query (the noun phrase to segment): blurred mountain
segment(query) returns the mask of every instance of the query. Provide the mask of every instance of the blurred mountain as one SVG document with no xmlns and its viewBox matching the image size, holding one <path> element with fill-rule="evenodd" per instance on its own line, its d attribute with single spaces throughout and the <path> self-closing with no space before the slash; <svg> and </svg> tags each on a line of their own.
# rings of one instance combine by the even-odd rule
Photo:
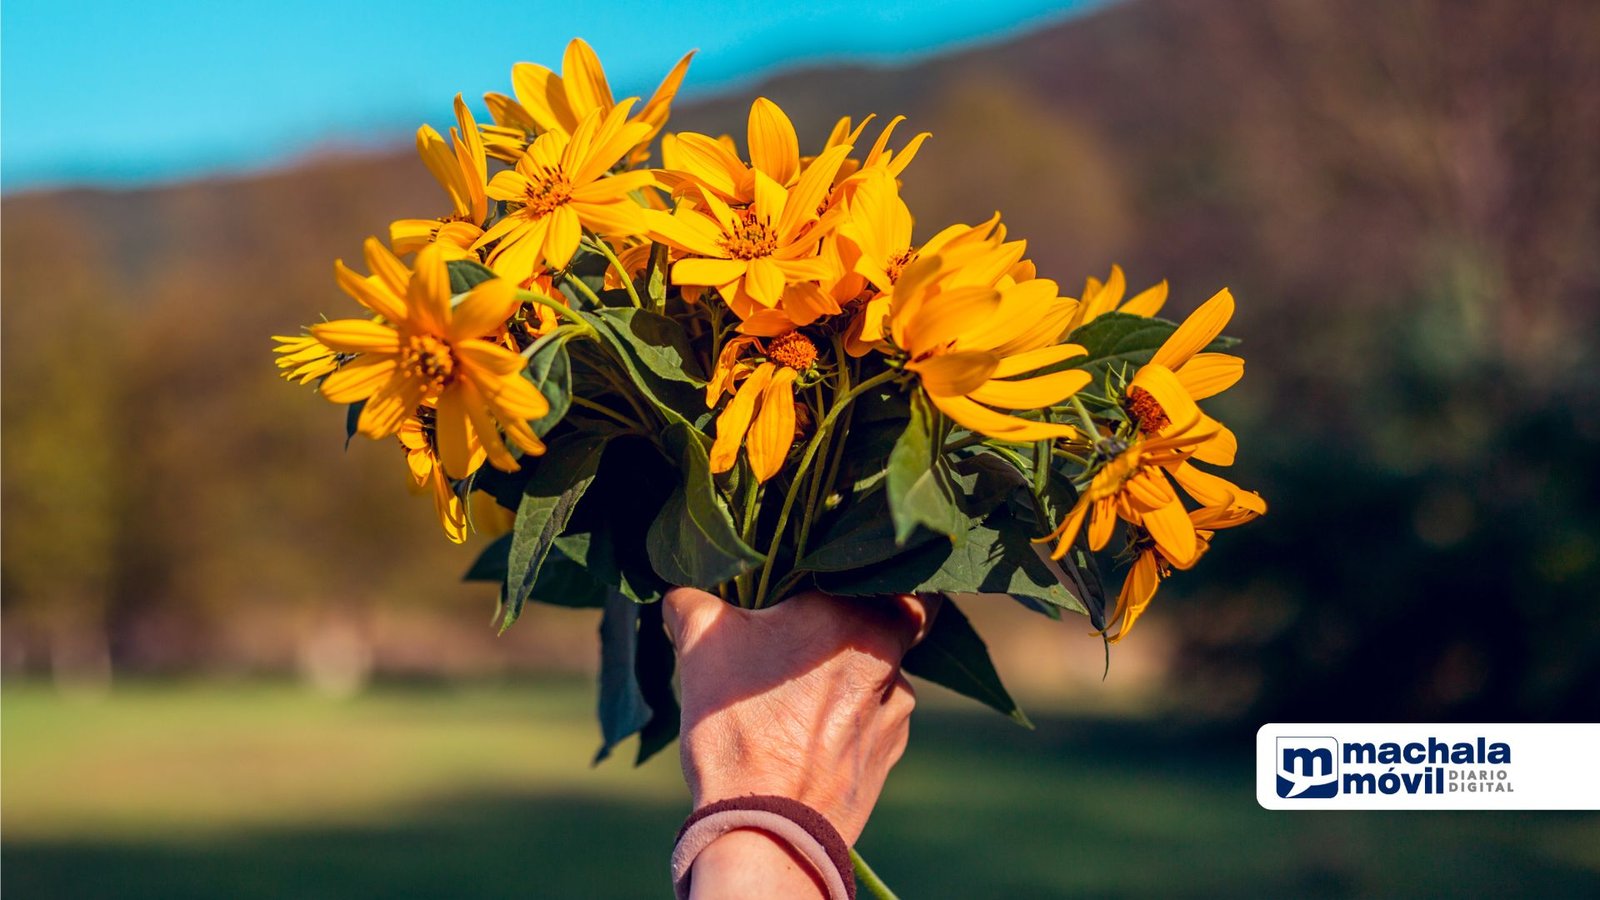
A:
<svg viewBox="0 0 1600 900">
<path fill-rule="evenodd" d="M 895 141 L 932 131 L 904 187 L 923 236 L 952 221 L 978 221 L 997 209 L 1068 295 L 1118 261 L 1136 287 L 1169 278 L 1178 316 L 1227 284 L 1241 301 L 1230 332 L 1244 338 L 1250 376 L 1216 407 L 1242 437 L 1237 477 L 1273 501 L 1267 521 L 1229 536 L 1197 572 L 1174 579 L 1141 626 L 1154 647 L 1170 644 L 1186 707 L 1218 715 L 1562 717 L 1589 708 L 1600 677 L 1600 392 L 1594 375 L 1600 324 L 1600 6 L 1585 0 L 1260 0 L 1131 0 L 1015 41 L 899 68 L 844 67 L 787 74 L 747 94 L 680 108 L 672 127 L 742 136 L 747 101 L 760 92 L 788 109 L 813 150 L 840 114 L 908 115 Z M 333 286 L 330 267 L 395 218 L 441 211 L 446 199 L 409 150 L 374 156 L 329 156 L 254 177 L 121 192 L 78 190 L 10 196 L 3 201 L 4 591 L 7 668 L 257 669 L 312 659 L 320 636 L 354 630 L 389 671 L 450 671 L 587 657 L 571 636 L 593 623 L 487 637 L 491 597 L 454 583 L 473 555 L 440 540 L 426 500 L 407 497 L 398 449 L 360 440 L 342 449 L 343 412 L 275 379 L 265 337 L 353 307 Z"/>
</svg>

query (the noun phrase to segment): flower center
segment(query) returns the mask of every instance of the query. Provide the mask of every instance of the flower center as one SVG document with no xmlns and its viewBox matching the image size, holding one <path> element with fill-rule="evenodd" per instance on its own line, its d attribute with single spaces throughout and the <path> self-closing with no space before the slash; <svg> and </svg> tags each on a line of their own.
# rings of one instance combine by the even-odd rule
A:
<svg viewBox="0 0 1600 900">
<path fill-rule="evenodd" d="M 917 258 L 917 252 L 915 248 L 908 248 L 890 259 L 886 272 L 891 282 L 897 282 L 906 266 Z"/>
<path fill-rule="evenodd" d="M 817 360 L 817 347 L 809 338 L 797 331 L 790 331 L 772 339 L 767 345 L 767 356 L 772 361 L 800 372 L 808 370 Z"/>
<path fill-rule="evenodd" d="M 550 171 L 540 181 L 530 181 L 525 193 L 526 209 L 535 217 L 543 217 L 569 201 L 573 189 L 570 181 L 561 171 Z"/>
<path fill-rule="evenodd" d="M 777 237 L 767 222 L 758 220 L 753 210 L 744 210 L 741 214 L 741 222 L 721 240 L 722 245 L 732 258 L 746 260 L 770 256 L 777 248 Z"/>
<path fill-rule="evenodd" d="M 401 363 L 404 368 L 417 375 L 426 382 L 430 393 L 443 387 L 452 377 L 455 366 L 450 347 L 447 343 L 431 335 L 414 335 L 409 338 L 403 351 Z"/>
<path fill-rule="evenodd" d="M 1135 387 L 1129 390 L 1126 407 L 1129 415 L 1135 419 L 1141 432 L 1145 434 L 1157 434 L 1171 424 L 1171 420 L 1154 396 L 1141 388 Z"/>
</svg>

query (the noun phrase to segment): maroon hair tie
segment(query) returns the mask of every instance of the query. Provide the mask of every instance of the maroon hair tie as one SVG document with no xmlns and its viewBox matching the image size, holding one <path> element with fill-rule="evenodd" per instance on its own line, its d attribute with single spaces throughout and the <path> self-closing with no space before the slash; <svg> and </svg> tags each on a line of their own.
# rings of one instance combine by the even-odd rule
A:
<svg viewBox="0 0 1600 900">
<path fill-rule="evenodd" d="M 690 870 L 696 857 L 715 840 L 728 832 L 739 829 L 757 829 L 780 839 L 809 861 L 820 877 L 831 900 L 855 900 L 855 885 L 849 848 L 839 833 L 821 813 L 801 802 L 785 797 L 753 795 L 722 800 L 705 806 L 690 815 L 679 830 L 672 858 L 672 873 L 676 895 L 681 900 L 689 898 Z"/>
</svg>

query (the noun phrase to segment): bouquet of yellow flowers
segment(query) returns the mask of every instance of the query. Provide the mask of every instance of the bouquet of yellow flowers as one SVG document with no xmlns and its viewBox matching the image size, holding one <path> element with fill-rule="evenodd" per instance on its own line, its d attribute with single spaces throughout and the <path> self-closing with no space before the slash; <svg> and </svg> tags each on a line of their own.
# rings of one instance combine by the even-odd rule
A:
<svg viewBox="0 0 1600 900">
<path fill-rule="evenodd" d="M 752 104 L 743 156 L 734 138 L 663 131 L 690 58 L 684 56 L 648 102 L 615 101 L 592 49 L 573 40 L 559 73 L 525 62 L 512 68 L 513 95 L 487 94 L 494 125 L 478 123 L 458 95 L 448 138 L 425 125 L 417 133 L 418 154 L 450 199 L 441 216 L 392 222 L 388 242 L 366 240 L 364 275 L 338 261 L 335 280 L 365 314 L 313 324 L 302 335 L 277 338 L 282 374 L 348 407 L 348 434 L 399 442 L 413 486 L 432 495 L 444 533 L 458 543 L 473 531 L 499 532 L 467 576 L 501 583 L 499 626 L 510 627 L 529 601 L 602 608 L 602 758 L 622 738 L 640 732 L 642 761 L 677 735 L 671 656 L 657 602 L 671 585 L 695 586 L 756 609 L 811 587 L 842 596 L 896 593 L 1003 594 L 1050 618 L 1080 612 L 1112 642 L 1128 635 L 1165 578 L 1198 562 L 1215 533 L 1265 513 L 1264 500 L 1203 468 L 1234 462 L 1235 436 L 1197 404 L 1236 383 L 1245 365 L 1221 334 L 1234 309 L 1223 289 L 1179 325 L 1158 317 L 1168 296 L 1165 282 L 1129 297 L 1119 268 L 1071 298 L 1037 271 L 1000 219 L 948 226 L 917 241 L 900 186 L 927 133 L 890 148 L 899 117 L 869 139 L 870 120 L 842 119 L 810 155 L 783 110 L 763 97 Z M 967 619 L 949 602 L 903 667 L 1024 720 Z M 1121 524 L 1124 578 L 1108 615 L 1097 557 Z"/>
</svg>

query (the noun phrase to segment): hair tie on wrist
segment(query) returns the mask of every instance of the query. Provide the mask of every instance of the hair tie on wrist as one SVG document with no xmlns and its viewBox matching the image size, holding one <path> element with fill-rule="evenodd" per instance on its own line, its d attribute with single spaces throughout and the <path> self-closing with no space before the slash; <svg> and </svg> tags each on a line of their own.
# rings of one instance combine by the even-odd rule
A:
<svg viewBox="0 0 1600 900">
<path fill-rule="evenodd" d="M 811 863 L 825 886 L 829 900 L 855 900 L 855 883 L 848 845 L 823 815 L 805 804 L 786 797 L 752 795 L 723 800 L 705 806 L 691 814 L 679 830 L 671 861 L 672 876 L 677 899 L 685 900 L 689 897 L 690 871 L 695 858 L 715 840 L 728 832 L 739 829 L 757 829 L 783 841 Z"/>
</svg>

